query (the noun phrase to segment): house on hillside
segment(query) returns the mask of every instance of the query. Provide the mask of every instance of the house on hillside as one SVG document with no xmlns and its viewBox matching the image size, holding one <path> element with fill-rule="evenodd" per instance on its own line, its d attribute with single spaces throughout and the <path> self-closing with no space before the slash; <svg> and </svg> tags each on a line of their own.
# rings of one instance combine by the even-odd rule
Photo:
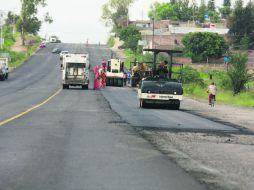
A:
<svg viewBox="0 0 254 190">
<path fill-rule="evenodd" d="M 224 23 L 218 24 L 213 24 L 209 23 L 204 25 L 204 26 L 199 28 L 194 26 L 196 25 L 191 22 L 178 22 L 168 20 L 164 20 L 160 21 L 136 21 L 131 23 L 138 27 L 140 31 L 142 36 L 142 40 L 139 44 L 145 45 L 144 48 L 162 48 L 171 49 L 180 48 L 183 46 L 182 41 L 183 37 L 187 34 L 191 32 L 210 32 L 217 33 L 224 36 L 228 33 L 229 29 L 227 29 Z"/>
</svg>

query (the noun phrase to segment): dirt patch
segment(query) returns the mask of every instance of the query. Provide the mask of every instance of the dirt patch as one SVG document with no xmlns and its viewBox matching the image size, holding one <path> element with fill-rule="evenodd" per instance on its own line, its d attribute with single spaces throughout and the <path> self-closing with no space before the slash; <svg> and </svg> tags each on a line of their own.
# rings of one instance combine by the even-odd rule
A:
<svg viewBox="0 0 254 190">
<path fill-rule="evenodd" d="M 209 189 L 216 190 L 250 190 L 254 189 L 254 137 L 253 133 L 254 129 L 254 108 L 243 108 L 224 105 L 217 105 L 213 108 L 209 107 L 206 102 L 199 101 L 185 98 L 181 106 L 182 110 L 210 119 L 236 126 L 246 132 L 243 134 L 239 133 L 233 134 L 216 132 L 216 133 L 173 131 L 139 130 L 138 131 L 142 136 L 148 140 L 157 148 L 202 183 L 206 184 Z"/>
<path fill-rule="evenodd" d="M 246 108 L 231 106 L 229 105 L 217 104 L 213 107 L 208 106 L 206 101 L 201 101 L 195 100 L 185 97 L 184 100 L 181 105 L 181 109 L 188 112 L 213 120 L 231 125 L 240 127 L 243 129 L 254 132 L 254 108 Z"/>
<path fill-rule="evenodd" d="M 22 45 L 22 41 L 21 37 L 17 37 L 19 38 L 16 38 L 16 42 L 14 44 L 11 48 L 11 51 L 19 53 L 26 52 L 27 51 L 27 47 L 26 47 Z"/>
</svg>

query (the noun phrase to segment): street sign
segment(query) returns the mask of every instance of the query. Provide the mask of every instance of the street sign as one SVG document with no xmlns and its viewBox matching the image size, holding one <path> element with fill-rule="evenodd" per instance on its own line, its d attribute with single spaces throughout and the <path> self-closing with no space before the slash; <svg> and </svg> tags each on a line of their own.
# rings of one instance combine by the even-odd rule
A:
<svg viewBox="0 0 254 190">
<path fill-rule="evenodd" d="M 204 20 L 209 21 L 210 20 L 209 15 L 205 14 L 207 15 L 204 15 Z"/>
</svg>

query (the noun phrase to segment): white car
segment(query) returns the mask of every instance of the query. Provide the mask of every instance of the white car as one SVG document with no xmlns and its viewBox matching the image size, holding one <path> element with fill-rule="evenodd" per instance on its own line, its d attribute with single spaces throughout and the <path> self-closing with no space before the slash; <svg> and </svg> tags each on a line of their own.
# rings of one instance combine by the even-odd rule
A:
<svg viewBox="0 0 254 190">
<path fill-rule="evenodd" d="M 59 53 L 60 57 L 60 60 L 62 60 L 64 55 L 66 55 L 70 52 L 66 51 L 61 51 L 60 55 Z"/>
</svg>

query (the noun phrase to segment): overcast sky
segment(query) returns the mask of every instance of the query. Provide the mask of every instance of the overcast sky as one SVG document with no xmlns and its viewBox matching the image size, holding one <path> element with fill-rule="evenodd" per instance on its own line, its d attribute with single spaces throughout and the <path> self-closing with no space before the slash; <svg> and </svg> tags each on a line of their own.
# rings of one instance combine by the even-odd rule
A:
<svg viewBox="0 0 254 190">
<path fill-rule="evenodd" d="M 62 0 L 47 0 L 48 6 L 43 10 L 44 12 L 48 11 L 53 18 L 54 22 L 50 25 L 44 24 L 40 32 L 40 36 L 58 35 L 63 42 L 84 43 L 88 39 L 90 43 L 99 43 L 97 42 L 105 43 L 108 36 L 109 29 L 105 28 L 104 24 L 100 21 L 101 11 L 101 7 L 109 0 L 73 0 L 66 2 Z M 130 16 L 131 20 L 142 19 L 147 19 L 147 13 L 149 9 L 150 5 L 157 1 L 160 2 L 167 2 L 170 0 L 137 0 L 134 4 L 130 9 Z M 20 8 L 20 0 L 0 0 L 0 10 L 4 10 L 6 11 L 10 10 L 18 12 Z M 222 4 L 223 0 L 215 0 L 217 5 Z"/>
</svg>

